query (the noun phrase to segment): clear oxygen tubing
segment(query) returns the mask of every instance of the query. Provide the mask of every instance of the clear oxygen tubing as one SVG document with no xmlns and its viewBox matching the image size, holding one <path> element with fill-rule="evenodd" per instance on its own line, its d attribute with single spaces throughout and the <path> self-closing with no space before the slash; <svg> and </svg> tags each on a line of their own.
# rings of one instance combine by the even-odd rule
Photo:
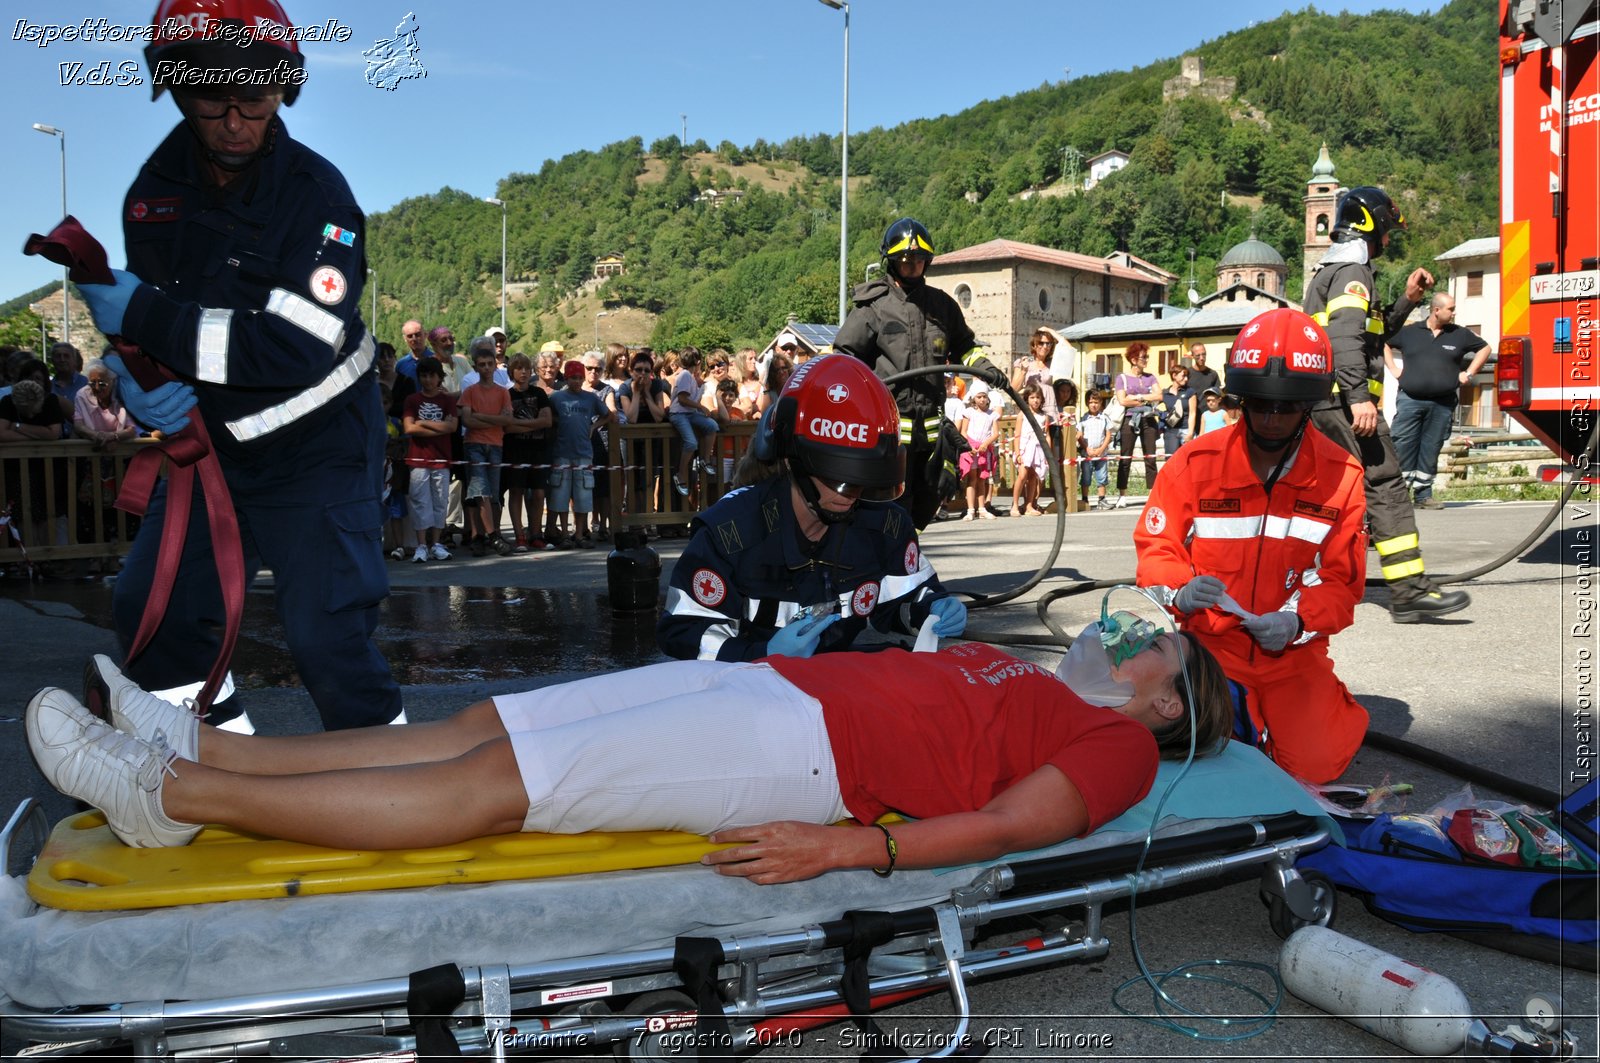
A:
<svg viewBox="0 0 1600 1063">
<path fill-rule="evenodd" d="M 1265 1032 L 1274 1025 L 1286 990 L 1276 968 L 1272 964 L 1221 958 L 1192 961 L 1165 971 L 1151 971 L 1144 957 L 1138 934 L 1138 877 L 1144 868 L 1162 812 L 1174 790 L 1188 774 L 1197 753 L 1197 711 L 1186 653 L 1179 653 L 1190 720 L 1189 747 L 1183 765 L 1159 797 L 1139 857 L 1132 872 L 1129 899 L 1129 934 L 1133 955 L 1140 974 L 1118 986 L 1112 993 L 1112 1004 L 1121 1014 L 1202 1042 L 1221 1043 L 1238 1042 Z M 1180 982 L 1205 983 L 1248 997 L 1261 1007 L 1260 1014 L 1247 1015 L 1242 1007 L 1222 1016 L 1188 1006 L 1173 995 Z M 1175 637 L 1179 632 L 1169 613 L 1152 591 L 1121 583 L 1108 589 L 1102 599 L 1101 616 L 1105 620 L 1111 595 L 1119 590 L 1136 594 L 1150 603 Z M 1126 992 L 1141 984 L 1150 989 L 1150 1013 L 1135 1012 L 1122 1001 Z M 1217 973 L 1225 969 L 1251 973 L 1271 986 L 1271 995 L 1235 977 Z"/>
</svg>

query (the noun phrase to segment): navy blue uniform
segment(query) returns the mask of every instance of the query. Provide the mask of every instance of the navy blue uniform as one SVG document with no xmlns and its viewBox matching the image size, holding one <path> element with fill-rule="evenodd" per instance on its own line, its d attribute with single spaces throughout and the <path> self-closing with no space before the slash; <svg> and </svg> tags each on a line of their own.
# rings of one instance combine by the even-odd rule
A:
<svg viewBox="0 0 1600 1063">
<path fill-rule="evenodd" d="M 782 475 L 726 495 L 692 522 L 692 537 L 670 575 L 666 609 L 658 623 L 658 641 L 664 653 L 680 659 L 754 660 L 767 655 L 767 640 L 802 608 L 832 600 L 843 618 L 824 631 L 816 652 L 847 650 L 870 621 L 877 630 L 911 633 L 927 619 L 932 601 L 946 596 L 930 563 L 922 556 L 909 514 L 896 503 L 858 502 L 852 522 L 831 525 L 820 542 L 803 541 L 793 509 L 790 476 Z"/>
<path fill-rule="evenodd" d="M 341 174 L 326 160 L 290 138 L 280 118 L 272 119 L 269 154 L 222 189 L 204 179 L 197 141 L 181 123 L 147 161 L 127 194 L 123 218 L 129 270 L 143 281 L 127 307 L 122 334 L 194 387 L 239 519 L 248 574 L 264 566 L 273 573 L 278 610 L 297 669 L 329 729 L 387 723 L 401 713 L 400 692 L 371 638 L 389 585 L 382 552 L 380 496 L 386 426 L 372 364 L 374 345 L 358 313 L 365 278 L 364 217 Z M 128 671 L 146 689 L 168 690 L 203 680 L 217 652 L 223 615 L 203 506 L 195 504 L 172 602 L 154 640 Z M 116 587 L 113 607 L 119 636 L 128 647 L 149 594 L 166 507 L 164 483 L 141 527 Z"/>
</svg>

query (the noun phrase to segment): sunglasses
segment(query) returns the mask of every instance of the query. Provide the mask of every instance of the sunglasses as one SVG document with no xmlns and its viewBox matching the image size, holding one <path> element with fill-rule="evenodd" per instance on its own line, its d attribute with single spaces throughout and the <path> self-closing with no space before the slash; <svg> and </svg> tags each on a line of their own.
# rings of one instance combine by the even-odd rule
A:
<svg viewBox="0 0 1600 1063">
<path fill-rule="evenodd" d="M 222 120 L 230 110 L 236 111 L 242 119 L 256 121 L 271 117 L 281 100 L 277 95 L 242 99 L 234 97 L 213 97 L 185 95 L 184 99 L 190 113 L 198 118 L 210 120 Z"/>
<path fill-rule="evenodd" d="M 710 369 L 714 371 L 719 370 L 726 370 L 728 367 L 728 363 L 722 362 L 710 364 Z"/>
<path fill-rule="evenodd" d="M 1262 416 L 1298 414 L 1308 411 L 1312 404 L 1301 402 L 1278 401 L 1255 398 L 1245 398 L 1242 403 L 1243 407 L 1249 412 Z"/>
<path fill-rule="evenodd" d="M 799 349 L 797 345 L 791 344 L 781 346 L 781 347 L 777 349 L 786 353 L 793 352 Z"/>
</svg>

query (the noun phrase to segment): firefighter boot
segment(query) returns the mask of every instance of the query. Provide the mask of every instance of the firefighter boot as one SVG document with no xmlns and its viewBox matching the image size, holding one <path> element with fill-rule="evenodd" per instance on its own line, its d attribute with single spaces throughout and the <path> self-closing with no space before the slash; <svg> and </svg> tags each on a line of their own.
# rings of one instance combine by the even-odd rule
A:
<svg viewBox="0 0 1600 1063">
<path fill-rule="evenodd" d="M 1420 620 L 1443 616 L 1463 610 L 1470 605 L 1470 596 L 1464 591 L 1442 590 L 1422 573 L 1390 582 L 1388 586 L 1391 594 L 1391 619 L 1397 623 L 1412 623 Z"/>
</svg>

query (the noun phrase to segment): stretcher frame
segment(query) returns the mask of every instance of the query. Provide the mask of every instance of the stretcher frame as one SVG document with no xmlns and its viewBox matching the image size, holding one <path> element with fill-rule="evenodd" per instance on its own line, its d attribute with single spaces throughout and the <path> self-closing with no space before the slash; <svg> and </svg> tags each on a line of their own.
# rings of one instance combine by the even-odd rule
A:
<svg viewBox="0 0 1600 1063">
<path fill-rule="evenodd" d="M 0 997 L 7 1035 L 29 1043 L 19 1059 L 124 1051 L 142 1059 L 414 1059 L 446 1052 L 497 1059 L 613 1046 L 628 1058 L 727 1056 L 776 1043 L 793 1031 L 858 1017 L 872 1006 L 946 989 L 955 1026 L 926 1059 L 961 1054 L 972 1045 L 967 983 L 1059 963 L 1097 960 L 1111 951 L 1102 926 L 1107 903 L 1259 867 L 1263 898 L 1273 907 L 1275 923 L 1327 922 L 1329 904 L 1293 869 L 1296 856 L 1330 842 L 1326 821 L 1292 812 L 1249 818 L 1156 839 L 1136 875 L 1144 843 L 1133 842 L 1037 859 L 1016 858 L 953 879 L 947 901 L 889 913 L 859 913 L 785 932 L 678 939 L 677 947 L 599 954 L 514 966 L 447 966 L 414 975 L 291 991 L 187 1001 L 126 1001 L 91 1007 L 34 1009 Z M 978 929 L 1000 918 L 1050 915 L 1061 924 L 1022 944 L 974 949 Z M 42 809 L 29 798 L 0 833 L 0 855 L 9 869 L 23 834 L 36 835 L 35 853 L 49 831 Z M 865 996 L 840 987 L 852 963 L 865 978 Z M 1058 913 L 1082 909 L 1072 921 Z"/>
</svg>

